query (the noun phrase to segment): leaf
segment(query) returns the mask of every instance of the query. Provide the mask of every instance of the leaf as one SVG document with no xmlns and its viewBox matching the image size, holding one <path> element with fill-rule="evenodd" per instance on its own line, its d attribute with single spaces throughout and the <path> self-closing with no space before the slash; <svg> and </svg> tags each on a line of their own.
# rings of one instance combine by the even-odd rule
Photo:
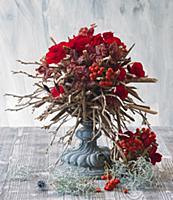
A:
<svg viewBox="0 0 173 200">
<path fill-rule="evenodd" d="M 142 108 L 150 109 L 150 107 L 145 105 L 135 104 L 137 106 L 144 107 Z"/>
<path fill-rule="evenodd" d="M 123 114 L 124 115 L 132 121 L 135 121 L 133 117 L 132 117 L 122 110 L 120 109 L 121 114 Z"/>
<path fill-rule="evenodd" d="M 128 87 L 126 87 L 126 88 L 130 94 L 139 100 L 144 103 L 144 102 L 139 96 L 136 91 L 135 91 Z"/>
<path fill-rule="evenodd" d="M 43 84 L 44 89 L 49 93 L 51 93 L 49 88 L 47 88 L 49 87 Z"/>
<path fill-rule="evenodd" d="M 133 89 L 138 89 L 136 87 L 132 86 L 128 86 L 128 88 Z"/>
<path fill-rule="evenodd" d="M 135 43 L 129 48 L 128 53 L 132 50 L 135 45 Z"/>
<path fill-rule="evenodd" d="M 60 91 L 59 85 L 55 82 L 54 81 L 55 87 L 56 88 L 59 93 Z"/>
<path fill-rule="evenodd" d="M 127 65 L 130 61 L 131 63 L 131 58 L 127 58 L 129 59 L 125 59 L 124 62 L 121 63 L 121 66 Z"/>
</svg>

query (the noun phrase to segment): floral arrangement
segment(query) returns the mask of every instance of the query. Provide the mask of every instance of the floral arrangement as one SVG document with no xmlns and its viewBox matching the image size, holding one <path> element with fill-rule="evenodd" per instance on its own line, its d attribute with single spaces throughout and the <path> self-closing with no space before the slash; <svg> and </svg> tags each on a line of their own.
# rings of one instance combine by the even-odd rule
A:
<svg viewBox="0 0 173 200">
<path fill-rule="evenodd" d="M 161 161 L 161 154 L 157 153 L 157 148 L 156 135 L 151 129 L 146 114 L 157 114 L 157 112 L 151 110 L 149 106 L 144 105 L 143 101 L 137 92 L 135 87 L 130 83 L 152 83 L 158 81 L 154 78 L 148 77 L 141 62 L 133 62 L 128 55 L 134 46 L 128 49 L 124 43 L 117 37 L 115 37 L 113 32 L 105 32 L 94 35 L 95 23 L 89 28 L 85 27 L 80 29 L 78 35 L 74 36 L 66 41 L 58 43 L 52 38 L 51 39 L 54 45 L 50 47 L 46 55 L 37 62 L 24 62 L 20 60 L 18 61 L 23 64 L 34 64 L 38 66 L 34 75 L 28 73 L 24 71 L 14 72 L 16 74 L 24 74 L 37 80 L 35 84 L 36 89 L 32 94 L 23 96 L 8 94 L 7 95 L 18 98 L 17 108 L 7 110 L 19 110 L 31 106 L 34 110 L 41 107 L 45 109 L 43 113 L 37 117 L 38 120 L 44 120 L 49 117 L 50 123 L 44 127 L 48 128 L 59 123 L 57 130 L 72 117 L 76 118 L 76 122 L 61 139 L 66 139 L 67 144 L 71 143 L 75 131 L 83 121 L 92 120 L 93 124 L 93 133 L 95 138 L 100 133 L 108 137 L 113 145 L 111 151 L 111 156 L 113 161 L 117 160 L 121 160 L 125 163 L 143 157 L 154 165 L 157 162 Z M 127 123 L 135 121 L 134 115 L 141 115 L 142 120 L 142 124 L 146 125 L 146 128 L 138 128 L 134 133 L 127 128 Z M 57 131 L 51 143 L 52 144 L 56 137 Z"/>
</svg>

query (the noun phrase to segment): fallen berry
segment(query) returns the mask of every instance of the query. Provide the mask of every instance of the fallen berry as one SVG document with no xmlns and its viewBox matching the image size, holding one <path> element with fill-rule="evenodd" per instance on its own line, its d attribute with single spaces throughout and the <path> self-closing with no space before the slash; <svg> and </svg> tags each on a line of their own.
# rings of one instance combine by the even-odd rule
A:
<svg viewBox="0 0 173 200">
<path fill-rule="evenodd" d="M 95 188 L 96 192 L 101 192 L 101 188 L 99 187 L 97 187 Z"/>
<path fill-rule="evenodd" d="M 104 174 L 102 177 L 101 175 L 101 180 L 106 180 L 107 178 Z"/>
<path fill-rule="evenodd" d="M 128 189 L 123 189 L 123 191 L 126 195 L 128 193 Z"/>
<path fill-rule="evenodd" d="M 111 180 L 110 179 L 113 177 L 111 175 L 107 175 L 107 179 Z"/>
<path fill-rule="evenodd" d="M 111 191 L 113 190 L 113 188 L 107 185 L 104 187 L 104 190 Z"/>
<path fill-rule="evenodd" d="M 113 183 L 115 184 L 119 184 L 120 182 L 120 180 L 118 179 L 113 179 Z"/>
<path fill-rule="evenodd" d="M 111 188 L 112 191 L 115 187 L 115 184 L 111 182 L 110 181 L 107 185 L 108 188 Z"/>
</svg>

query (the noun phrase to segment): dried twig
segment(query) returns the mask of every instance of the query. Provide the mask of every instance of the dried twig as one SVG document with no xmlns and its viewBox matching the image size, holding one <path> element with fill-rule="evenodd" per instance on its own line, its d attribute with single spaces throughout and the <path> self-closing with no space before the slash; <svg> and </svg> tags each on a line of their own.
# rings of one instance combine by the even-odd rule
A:
<svg viewBox="0 0 173 200">
<path fill-rule="evenodd" d="M 55 46 L 57 44 L 54 38 L 52 37 L 50 37 L 50 39 L 53 43 Z"/>
<path fill-rule="evenodd" d="M 132 108 L 135 109 L 146 112 L 147 113 L 153 114 L 157 114 L 157 112 L 146 108 L 142 107 L 138 105 L 132 104 L 126 104 L 127 109 L 128 108 Z"/>
<path fill-rule="evenodd" d="M 136 82 L 139 83 L 153 83 L 157 82 L 157 79 L 153 78 L 143 77 L 145 78 L 133 78 L 125 80 L 126 85 L 128 83 Z"/>
<path fill-rule="evenodd" d="M 32 75 L 24 71 L 10 71 L 14 74 L 22 74 L 26 75 L 31 78 L 37 78 L 42 79 L 42 77 Z"/>
<path fill-rule="evenodd" d="M 24 65 L 32 64 L 31 65 L 33 64 L 40 65 L 42 64 L 36 61 L 34 62 L 28 62 L 20 60 L 15 60 L 18 62 Z"/>
</svg>

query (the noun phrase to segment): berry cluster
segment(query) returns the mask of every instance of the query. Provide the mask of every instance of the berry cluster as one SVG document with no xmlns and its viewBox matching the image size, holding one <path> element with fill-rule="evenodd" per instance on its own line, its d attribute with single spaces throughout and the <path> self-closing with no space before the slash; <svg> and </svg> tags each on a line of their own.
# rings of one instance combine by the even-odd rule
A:
<svg viewBox="0 0 173 200">
<path fill-rule="evenodd" d="M 89 67 L 89 72 L 90 72 L 89 76 L 91 81 L 94 81 L 98 78 L 96 77 L 102 76 L 103 73 L 105 69 L 104 67 L 101 67 L 94 63 L 94 64 Z"/>
<path fill-rule="evenodd" d="M 103 175 L 102 177 L 101 175 L 101 180 L 107 180 L 106 184 L 105 185 L 104 190 L 111 191 L 120 183 L 120 180 L 118 178 L 114 178 L 110 175 Z"/>
<path fill-rule="evenodd" d="M 147 129 L 145 128 L 140 129 L 138 128 L 135 133 L 134 133 L 130 131 L 125 132 L 123 135 L 120 135 L 120 138 L 118 142 L 117 143 L 122 149 L 128 161 L 129 160 L 136 159 L 144 154 L 145 151 L 145 156 L 154 166 L 156 162 L 160 162 L 161 160 L 162 155 L 158 153 L 156 153 L 158 144 L 156 142 L 156 134 L 148 128 Z"/>
<path fill-rule="evenodd" d="M 115 76 L 115 74 L 114 70 L 110 67 L 107 68 L 102 66 L 101 67 L 94 63 L 93 65 L 89 67 L 89 76 L 91 81 L 96 81 L 97 79 L 97 81 L 101 87 L 111 87 L 113 85 L 113 81 Z"/>
</svg>

